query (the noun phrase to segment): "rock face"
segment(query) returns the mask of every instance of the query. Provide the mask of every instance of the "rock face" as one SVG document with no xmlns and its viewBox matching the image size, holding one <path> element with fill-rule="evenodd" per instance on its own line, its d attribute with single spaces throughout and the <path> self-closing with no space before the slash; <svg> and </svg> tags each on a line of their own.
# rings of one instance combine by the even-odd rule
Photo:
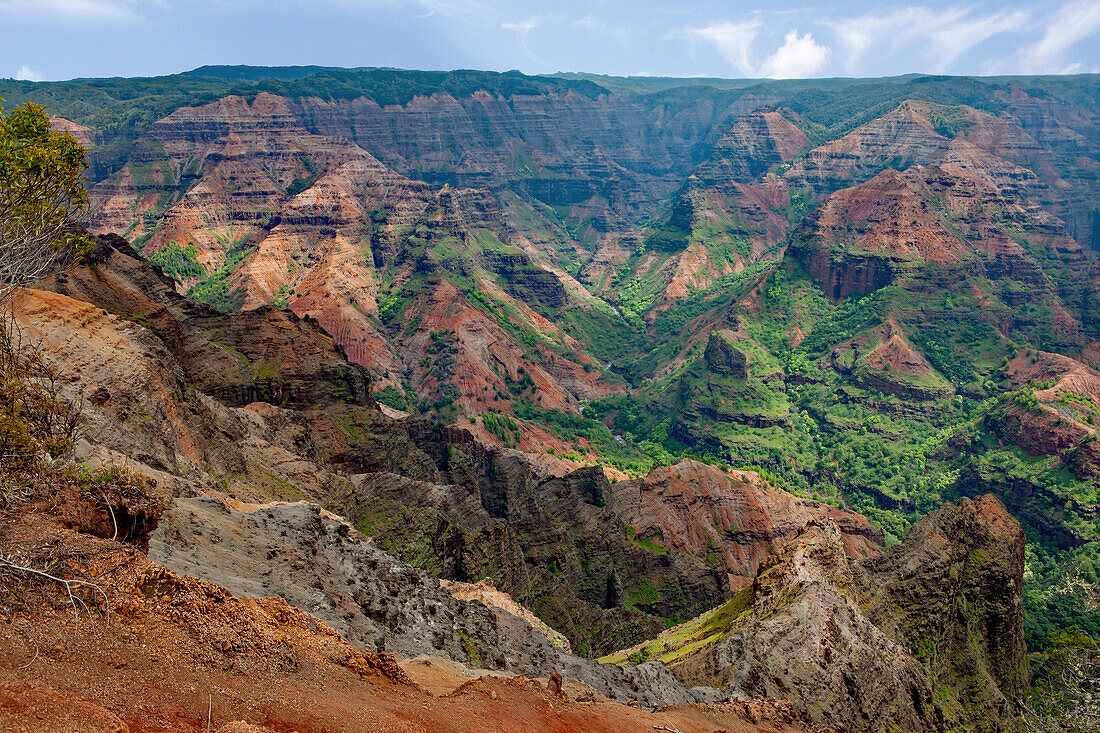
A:
<svg viewBox="0 0 1100 733">
<path fill-rule="evenodd" d="M 61 589 L 33 581 L 22 585 L 15 607 L 5 604 L 15 626 L 26 626 L 32 635 L 0 632 L 0 654 L 23 665 L 6 665 L 0 680 L 0 730 L 114 732 L 136 729 L 206 730 L 207 724 L 223 733 L 272 733 L 277 730 L 334 730 L 369 733 L 400 727 L 434 731 L 519 730 L 546 732 L 610 729 L 640 733 L 662 726 L 701 731 L 732 730 L 766 733 L 804 733 L 810 728 L 782 701 L 753 700 L 718 706 L 687 703 L 653 712 L 644 698 L 652 693 L 672 702 L 699 696 L 702 691 L 686 691 L 659 662 L 621 669 L 577 660 L 607 691 L 623 690 L 632 704 L 616 703 L 577 679 L 567 664 L 547 673 L 559 685 L 556 693 L 540 680 L 466 668 L 435 657 L 400 661 L 388 653 L 363 653 L 327 623 L 277 597 L 236 596 L 220 585 L 176 573 L 153 561 L 122 534 L 114 541 L 108 509 L 82 487 L 49 468 L 49 485 L 25 487 L 40 499 L 5 504 L 5 521 L 0 524 L 0 553 L 68 577 L 90 572 L 97 587 L 86 595 L 76 588 L 82 616 L 77 626 Z M 177 559 L 214 557 L 228 561 L 224 568 L 203 568 L 248 588 L 255 580 L 233 575 L 250 563 L 248 539 L 270 543 L 283 563 L 263 563 L 278 590 L 317 599 L 311 572 L 330 560 L 347 571 L 366 556 L 357 551 L 332 553 L 337 543 L 326 539 L 328 530 L 343 524 L 313 507 L 270 504 L 271 521 L 252 524 L 240 518 L 253 512 L 209 507 L 208 500 L 185 499 L 184 504 L 208 520 L 195 546 L 183 547 Z M 419 575 L 388 558 L 379 577 L 398 590 L 414 586 Z M 96 485 L 114 498 L 148 499 L 129 478 L 116 485 L 109 478 Z M 474 603 L 459 605 L 475 619 L 484 619 L 489 610 Z M 87 522 L 73 522 L 68 510 L 82 504 Z M 299 537 L 280 534 L 289 525 L 303 532 Z M 184 521 L 180 535 L 196 539 Z M 352 546 L 354 532 L 343 535 L 335 533 Z M 230 549 L 214 548 L 217 535 Z M 223 532 L 248 529 L 248 537 Z M 264 532 L 263 526 L 280 529 L 276 536 Z M 205 689 L 217 689 L 216 704 Z"/>
<path fill-rule="evenodd" d="M 659 663 L 610 667 L 570 655 L 528 621 L 501 608 L 461 598 L 439 580 L 402 563 L 378 549 L 342 519 L 308 503 L 233 506 L 224 500 L 205 497 L 175 500 L 150 539 L 149 559 L 174 571 L 220 585 L 240 597 L 279 598 L 324 620 L 360 650 L 374 654 L 386 651 L 406 658 L 426 654 L 453 660 L 473 668 L 497 670 L 534 677 L 557 672 L 614 700 L 654 707 L 700 701 L 703 695 L 686 689 Z"/>
<path fill-rule="evenodd" d="M 1064 223 L 1042 207 L 1056 194 L 1055 187 L 1015 161 L 1027 162 L 1038 170 L 1043 167 L 1020 151 L 1033 147 L 1020 127 L 965 107 L 949 108 L 910 101 L 834 142 L 814 149 L 779 178 L 791 190 L 805 190 L 821 202 L 792 233 L 789 254 L 820 282 L 827 295 L 836 301 L 893 284 L 915 293 L 931 288 L 967 295 L 982 289 L 997 296 L 1002 315 L 984 314 L 1003 333 L 1037 327 L 1020 309 L 1022 292 L 1045 312 L 1043 329 L 1054 330 L 1057 343 L 1082 345 L 1081 324 L 1092 320 L 1085 293 L 1093 289 L 1086 259 Z"/>
<path fill-rule="evenodd" d="M 416 453 L 440 456 L 435 471 L 418 481 L 400 480 L 385 471 L 409 471 L 386 463 L 398 455 L 378 456 L 371 473 L 356 479 L 354 489 L 335 498 L 332 505 L 394 554 L 421 564 L 442 577 L 466 581 L 488 577 L 566 636 L 575 650 L 583 654 L 603 653 L 661 631 L 654 616 L 687 617 L 728 597 L 749 581 L 771 545 L 792 537 L 806 520 L 832 516 L 843 523 L 852 554 L 861 556 L 874 552 L 880 538 L 864 517 L 766 488 L 756 474 L 746 473 L 734 478 L 717 469 L 691 461 L 653 470 L 647 478 L 609 484 L 601 469 L 584 469 L 559 477 L 537 473 L 515 454 L 483 450 L 458 431 L 423 431 L 405 420 Z"/>
<path fill-rule="evenodd" d="M 866 557 L 877 553 L 882 542 L 880 533 L 862 516 L 769 488 L 752 472 L 724 472 L 716 467 L 684 459 L 670 466 L 656 467 L 644 478 L 618 482 L 611 487 L 612 507 L 635 531 L 637 537 L 652 537 L 671 552 L 687 554 L 709 565 L 716 563 L 727 570 L 731 591 L 737 592 L 749 584 L 769 555 L 769 548 L 780 546 L 798 533 L 807 522 L 826 519 L 836 522 L 840 528 L 844 550 L 851 557 Z"/>
<path fill-rule="evenodd" d="M 858 386 L 873 389 L 911 401 L 926 401 L 939 399 L 952 394 L 952 385 L 938 374 L 925 357 L 913 347 L 896 321 L 890 317 L 885 324 L 835 347 L 829 358 L 830 365 L 839 373 L 848 376 Z"/>
<path fill-rule="evenodd" d="M 1022 352 L 1008 364 L 1008 375 L 1013 385 L 1022 388 L 1024 392 L 1020 399 L 1003 400 L 1001 406 L 987 417 L 986 423 L 1001 440 L 1018 447 L 1033 456 L 1059 456 L 1081 481 L 1100 476 L 1097 471 L 1100 448 L 1096 444 L 1095 412 L 1100 408 L 1100 372 L 1081 362 L 1063 355 L 1046 352 Z"/>
<path fill-rule="evenodd" d="M 1072 265 L 1079 249 L 1052 217 L 1004 196 L 996 182 L 954 165 L 938 166 L 917 166 L 902 172 L 887 170 L 861 185 L 833 193 L 796 236 L 795 254 L 814 277 L 823 281 L 828 295 L 836 299 L 888 285 L 895 277 L 926 263 L 936 263 L 971 274 L 987 274 L 990 278 L 1021 281 L 1050 297 L 1050 289 L 1033 257 L 1019 243 L 1003 233 L 1009 222 L 1024 228 L 1021 237 L 1036 242 L 1046 242 Z"/>
<path fill-rule="evenodd" d="M 810 144 L 804 132 L 780 110 L 762 109 L 737 118 L 726 132 L 716 141 L 712 158 L 698 175 L 704 183 L 734 181 L 747 184 L 759 180 L 773 166 L 790 161 Z M 788 111 L 785 113 L 797 119 L 796 115 Z"/>
<path fill-rule="evenodd" d="M 800 708 L 815 711 L 817 722 L 856 731 L 887 730 L 892 726 L 913 731 L 939 729 L 926 712 L 932 708 L 932 689 L 915 659 L 860 612 L 858 602 L 850 593 L 858 585 L 834 526 L 813 525 L 769 559 L 747 593 L 751 593 L 751 609 L 736 622 L 745 624 L 700 657 L 687 659 L 675 668 L 677 674 L 693 683 L 709 682 L 748 695 L 754 692 L 786 697 Z"/>
<path fill-rule="evenodd" d="M 572 92 L 502 97 L 481 91 L 460 99 L 444 93 L 384 107 L 365 99 L 329 103 L 307 98 L 294 101 L 301 119 L 308 120 L 312 131 L 352 140 L 390 166 L 414 178 L 440 184 L 485 187 L 522 177 L 522 184 L 530 195 L 552 205 L 580 203 L 605 190 L 614 192 L 621 205 L 637 206 L 675 187 L 669 174 L 677 163 L 683 165 L 683 151 L 672 148 L 657 134 L 642 108 L 604 95 L 594 99 Z"/>
<path fill-rule="evenodd" d="M 735 347 L 728 336 L 719 332 L 712 332 L 707 342 L 704 357 L 707 367 L 712 373 L 742 379 L 748 377 L 747 364 L 747 359 L 744 353 Z"/>
<path fill-rule="evenodd" d="M 833 509 L 769 491 L 751 474 L 736 480 L 691 463 L 678 468 L 696 477 L 708 500 L 666 512 L 645 486 L 619 510 L 614 498 L 634 484 L 621 481 L 616 492 L 598 467 L 555 474 L 518 452 L 488 448 L 466 431 L 417 418 L 396 421 L 382 414 L 368 395 L 369 374 L 346 361 L 340 348 L 311 322 L 269 307 L 230 317 L 184 299 L 150 264 L 103 240 L 92 266 L 76 269 L 48 284 L 60 292 L 33 291 L 20 309 L 25 323 L 47 346 L 63 374 L 87 394 L 93 407 L 84 458 L 124 461 L 154 475 L 168 489 L 183 493 L 217 490 L 251 501 L 311 497 L 340 512 L 392 554 L 447 579 L 473 583 L 487 577 L 562 633 L 582 657 L 623 647 L 661 631 L 660 617 L 689 617 L 729 597 L 733 585 L 751 575 L 768 543 L 786 538 L 797 523 L 815 516 L 837 516 Z M 861 517 L 849 515 L 860 553 L 875 539 Z M 723 518 L 716 524 L 708 519 L 715 511 Z M 691 553 L 667 551 L 681 545 Z"/>
<path fill-rule="evenodd" d="M 818 723 L 854 731 L 1023 730 L 1014 708 L 1029 683 L 1023 635 L 1022 591 L 1024 537 L 1019 525 L 995 498 L 988 496 L 946 505 L 914 525 L 906 541 L 877 556 L 855 561 L 846 553 L 841 532 L 835 523 L 815 521 L 765 562 L 755 580 L 732 601 L 703 617 L 623 654 L 633 659 L 655 658 L 668 661 L 685 684 L 711 684 L 736 694 L 785 696 Z"/>
<path fill-rule="evenodd" d="M 135 158 L 115 176 L 94 189 L 95 232 L 124 232 L 177 279 L 178 288 L 225 311 L 252 311 L 274 302 L 286 303 L 297 316 L 313 318 L 338 342 L 351 360 L 378 374 L 378 389 L 390 386 L 400 395 L 409 391 L 447 416 L 475 415 L 487 409 L 510 410 L 511 399 L 540 397 L 544 408 L 576 412 L 576 401 L 613 392 L 581 345 L 544 317 L 566 306 L 588 310 L 562 283 L 568 276 L 556 270 L 510 227 L 495 197 L 486 189 L 440 188 L 402 176 L 353 142 L 378 126 L 368 121 L 353 130 L 334 108 L 303 109 L 288 99 L 261 93 L 251 102 L 231 96 L 201 107 L 179 109 L 156 124 L 139 147 L 150 159 Z M 455 336 L 446 353 L 437 358 L 440 336 Z M 527 393 L 516 395 L 509 382 L 523 383 Z M 316 132 L 333 126 L 347 138 Z M 493 314 L 509 312 L 503 322 Z"/>
<path fill-rule="evenodd" d="M 1022 350 L 1007 363 L 1006 371 L 1010 384 L 1017 390 L 1002 396 L 984 419 L 984 425 L 998 441 L 1039 459 L 1046 459 L 1051 471 L 1070 472 L 1078 481 L 1095 481 L 1100 474 L 1100 446 L 1096 439 L 1096 416 L 1100 408 L 1100 373 L 1080 361 L 1061 354 L 1034 350 Z M 993 491 L 1026 526 L 1035 527 L 1049 544 L 1065 551 L 1092 541 L 1084 528 L 1088 523 L 1066 522 L 1064 518 L 1067 513 L 1092 520 L 1097 516 L 1097 507 L 1076 492 L 1064 490 L 1048 480 L 983 460 L 979 457 L 961 470 L 958 490 L 970 496 Z"/>
<path fill-rule="evenodd" d="M 1023 628 L 1022 585 L 1025 539 L 1019 524 L 993 495 L 961 500 L 957 506 L 947 505 L 914 525 L 907 540 L 879 558 L 871 558 L 864 563 L 876 586 L 884 590 L 884 603 L 868 614 L 881 626 L 897 623 L 894 632 L 925 666 L 934 690 L 944 685 L 954 689 L 962 710 L 944 710 L 945 719 L 982 730 L 994 730 L 1012 720 L 1013 706 L 1030 685 Z"/>
</svg>

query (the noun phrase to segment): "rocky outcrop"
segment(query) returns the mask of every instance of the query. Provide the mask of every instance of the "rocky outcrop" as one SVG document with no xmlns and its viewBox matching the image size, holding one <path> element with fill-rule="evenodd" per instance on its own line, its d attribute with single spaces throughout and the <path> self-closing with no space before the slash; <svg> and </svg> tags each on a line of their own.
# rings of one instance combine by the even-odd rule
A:
<svg viewBox="0 0 1100 733">
<path fill-rule="evenodd" d="M 878 553 L 882 540 L 881 535 L 865 517 L 814 500 L 802 499 L 770 487 L 753 472 L 725 472 L 716 467 L 690 460 L 682 460 L 670 466 L 655 466 L 646 477 L 614 483 L 610 491 L 612 509 L 635 531 L 637 537 L 649 537 L 672 552 L 688 554 L 706 565 L 717 565 L 726 569 L 732 593 L 739 591 L 750 583 L 773 548 L 778 547 L 796 535 L 807 522 L 819 519 L 833 520 L 841 529 L 845 550 L 850 556 L 859 558 Z"/>
<path fill-rule="evenodd" d="M 1100 448 L 1097 444 L 1096 416 L 1100 411 L 1100 373 L 1083 363 L 1064 355 L 1038 351 L 1024 350 L 1007 365 L 1007 375 L 1012 384 L 1021 388 L 1014 397 L 1002 399 L 1002 403 L 986 417 L 986 424 L 999 439 L 1020 449 L 1033 456 L 1057 456 L 1081 481 L 1100 477 Z"/>
<path fill-rule="evenodd" d="M 883 595 L 867 615 L 879 625 L 890 630 L 923 663 L 934 690 L 945 686 L 954 692 L 955 707 L 944 705 L 945 720 L 980 730 L 1013 729 L 1013 708 L 1030 687 L 1024 639 L 1022 590 L 1025 542 L 1021 526 L 991 494 L 944 506 L 913 526 L 906 541 L 880 557 L 869 559 L 864 565 Z"/>
<path fill-rule="evenodd" d="M 567 664 L 547 674 L 557 685 L 508 673 L 469 669 L 437 657 L 400 660 L 389 654 L 360 651 L 323 620 L 274 596 L 239 596 L 209 581 L 176 573 L 153 561 L 125 535 L 112 538 L 108 509 L 79 485 L 69 483 L 56 464 L 48 470 L 47 485 L 23 486 L 44 500 L 5 504 L 0 531 L 0 555 L 69 577 L 89 578 L 96 586 L 73 587 L 80 614 L 76 624 L 64 589 L 20 575 L 20 592 L 3 603 L 11 621 L 0 633 L 0 655 L 20 662 L 5 667 L 0 678 L 0 729 L 108 733 L 136 729 L 216 730 L 225 733 L 272 733 L 277 730 L 335 730 L 367 733 L 399 726 L 436 731 L 521 729 L 557 733 L 565 727 L 587 730 L 608 728 L 639 733 L 661 726 L 700 731 L 733 730 L 766 733 L 805 733 L 809 728 L 785 701 L 756 700 L 724 705 L 687 703 L 652 712 L 642 698 L 655 693 L 670 701 L 685 701 L 685 690 L 659 662 L 623 668 L 580 663 L 610 690 L 623 690 L 633 704 L 616 703 L 576 678 Z M 251 539 L 270 541 L 280 559 L 294 557 L 288 564 L 263 563 L 289 571 L 278 578 L 308 573 L 315 557 L 320 563 L 333 559 L 324 514 L 296 514 L 303 507 L 263 506 L 305 532 L 300 537 L 272 536 L 260 530 Z M 234 521 L 242 512 L 219 505 L 197 546 L 185 549 L 196 557 L 208 557 L 215 532 L 254 526 Z M 219 574 L 247 587 L 250 581 L 232 575 L 247 559 L 241 536 L 219 535 L 232 549 L 217 555 L 230 561 Z M 66 512 L 55 513 L 56 493 L 94 509 L 97 521 L 72 523 Z M 413 571 L 395 579 L 401 567 L 390 559 L 382 576 L 398 589 L 418 576 Z M 352 551 L 340 568 L 349 569 L 364 555 Z M 488 611 L 472 603 L 465 608 L 477 619 Z M 114 495 L 119 488 L 102 479 L 95 484 Z M 341 539 L 352 545 L 352 531 Z"/>
<path fill-rule="evenodd" d="M 653 658 L 669 661 L 678 677 L 688 684 L 711 684 L 736 694 L 785 696 L 816 722 L 852 731 L 913 730 L 1022 731 L 1016 708 L 1029 684 L 1023 633 L 1022 592 L 1024 537 L 1020 526 L 994 497 L 988 496 L 946 505 L 915 524 L 906 540 L 880 555 L 853 561 L 846 552 L 840 528 L 832 522 L 813 522 L 767 560 L 752 583 L 735 600 L 624 654 L 633 659 Z"/>
<path fill-rule="evenodd" d="M 747 363 L 747 358 L 743 352 L 736 348 L 727 334 L 715 331 L 710 334 L 704 353 L 704 359 L 708 368 L 712 373 L 744 380 L 748 376 Z"/>
<path fill-rule="evenodd" d="M 567 293 L 560 280 L 551 272 L 538 267 L 527 255 L 495 253 L 485 253 L 485 257 L 490 270 L 498 274 L 503 279 L 505 290 L 522 301 L 546 311 L 554 311 L 566 304 L 568 300 Z"/>
<path fill-rule="evenodd" d="M 855 731 L 888 731 L 892 725 L 910 731 L 939 730 L 933 712 L 932 688 L 919 662 L 862 613 L 856 596 L 858 570 L 844 554 L 841 537 L 835 526 L 814 524 L 770 558 L 749 590 L 752 605 L 734 621 L 736 629 L 707 651 L 674 667 L 676 674 L 690 683 L 708 682 L 747 695 L 762 692 L 791 699 L 797 708 L 811 711 L 816 722 Z"/>
<path fill-rule="evenodd" d="M 768 428 L 790 424 L 791 405 L 786 393 L 784 377 L 775 361 L 770 362 L 759 359 L 759 355 L 767 352 L 749 339 L 744 331 L 736 332 L 726 329 L 711 333 L 702 357 L 683 370 L 677 381 L 677 410 L 669 433 L 685 444 L 704 446 L 709 453 L 737 455 L 736 440 L 726 440 L 737 436 L 734 425 L 752 428 Z M 743 460 L 747 463 L 754 463 L 747 455 Z"/>
<path fill-rule="evenodd" d="M 890 317 L 886 323 L 836 346 L 830 354 L 829 364 L 836 371 L 849 377 L 857 386 L 873 389 L 911 402 L 934 401 L 953 394 L 953 387 L 938 374 L 924 356 L 909 343 L 897 321 Z"/>
<path fill-rule="evenodd" d="M 772 109 L 761 109 L 735 119 L 729 129 L 716 141 L 710 161 L 696 173 L 702 185 L 720 184 L 735 181 L 742 183 L 752 183 L 758 181 L 773 166 L 790 161 L 810 144 L 804 132 L 781 111 Z M 798 117 L 787 111 L 793 118 Z"/>
<path fill-rule="evenodd" d="M 175 500 L 150 539 L 149 558 L 180 574 L 201 578 L 240 596 L 281 599 L 324 620 L 361 651 L 376 654 L 386 652 L 409 658 L 423 654 L 449 659 L 473 668 L 495 670 L 535 677 L 557 672 L 613 700 L 654 708 L 703 700 L 703 695 L 684 688 L 660 663 L 611 667 L 570 655 L 528 620 L 501 607 L 463 598 L 446 584 L 383 553 L 344 520 L 309 504 L 242 505 L 206 497 Z"/>
<path fill-rule="evenodd" d="M 484 92 L 457 98 L 446 93 L 415 98 L 406 104 L 381 106 L 366 98 L 334 102 L 305 98 L 291 102 L 313 132 L 352 140 L 390 166 L 411 177 L 439 184 L 485 187 L 511 180 L 523 192 L 551 205 L 571 205 L 605 192 L 613 196 L 618 209 L 649 204 L 676 186 L 672 173 L 677 163 L 683 166 L 683 151 L 673 149 L 662 140 L 640 107 L 605 95 L 594 99 L 572 92 L 505 97 Z"/>
<path fill-rule="evenodd" d="M 392 451 L 372 453 L 370 473 L 355 479 L 354 488 L 333 498 L 331 503 L 389 551 L 446 578 L 469 582 L 487 577 L 564 634 L 579 653 L 603 653 L 659 632 L 655 616 L 689 616 L 728 597 L 748 582 L 771 547 L 793 535 L 804 522 L 815 517 L 832 517 L 842 522 L 853 555 L 873 553 L 880 538 L 863 517 L 769 489 L 754 473 L 731 477 L 718 469 L 691 461 L 653 470 L 647 478 L 609 483 L 600 469 L 583 469 L 564 476 L 548 476 L 514 453 L 485 450 L 462 431 L 437 429 L 411 419 L 403 422 L 404 436 L 371 443 L 394 441 Z M 411 456 L 435 456 L 433 463 L 411 473 Z M 395 472 L 419 476 L 419 480 L 398 479 Z"/>
<path fill-rule="evenodd" d="M 706 568 L 691 558 L 674 556 L 632 542 L 623 520 L 608 506 L 610 486 L 601 469 L 584 469 L 562 476 L 548 475 L 513 451 L 486 450 L 462 430 L 450 436 L 414 423 L 404 426 L 415 455 L 436 457 L 420 481 L 396 480 L 392 473 L 362 475 L 351 490 L 334 497 L 331 504 L 391 552 L 448 579 L 472 582 L 486 577 L 567 637 L 573 649 L 582 655 L 606 652 L 660 631 L 658 616 L 707 607 L 728 593 L 724 572 Z M 407 461 L 399 447 L 383 461 Z M 409 474 L 408 468 L 394 465 L 389 470 Z"/>
<path fill-rule="evenodd" d="M 163 342 L 185 373 L 190 386 L 230 406 L 239 407 L 258 401 L 284 406 L 317 407 L 333 401 L 372 407 L 370 374 L 362 367 L 348 362 L 340 346 L 313 324 L 298 318 L 293 312 L 269 307 L 231 316 L 177 295 L 172 282 L 117 237 L 99 237 L 92 266 L 76 268 L 46 282 L 60 294 L 85 301 L 132 322 L 136 330 L 145 330 Z"/>
</svg>

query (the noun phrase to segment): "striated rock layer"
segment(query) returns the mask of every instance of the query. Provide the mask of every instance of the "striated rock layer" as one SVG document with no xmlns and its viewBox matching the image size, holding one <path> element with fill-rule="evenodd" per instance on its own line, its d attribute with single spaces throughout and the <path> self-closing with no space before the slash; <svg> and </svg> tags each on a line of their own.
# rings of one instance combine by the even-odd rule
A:
<svg viewBox="0 0 1100 733">
<path fill-rule="evenodd" d="M 578 342 L 559 329 L 552 317 L 564 308 L 589 309 L 579 285 L 571 289 L 566 274 L 553 268 L 511 227 L 490 190 L 433 186 L 404 177 L 356 144 L 354 130 L 323 123 L 327 108 L 304 111 L 289 99 L 261 93 L 251 102 L 234 95 L 202 107 L 183 107 L 157 122 L 123 170 L 93 190 L 94 232 L 123 232 L 176 278 L 181 289 L 226 311 L 253 310 L 274 302 L 287 304 L 298 316 L 314 318 L 344 348 L 350 359 L 376 374 L 379 386 L 410 394 L 448 417 L 474 415 L 489 409 L 510 411 L 514 384 L 524 383 L 525 396 L 545 408 L 576 412 L 576 401 L 614 392 Z M 442 359 L 436 358 L 442 338 L 452 338 Z M 343 136 L 316 133 L 332 127 Z"/>
</svg>

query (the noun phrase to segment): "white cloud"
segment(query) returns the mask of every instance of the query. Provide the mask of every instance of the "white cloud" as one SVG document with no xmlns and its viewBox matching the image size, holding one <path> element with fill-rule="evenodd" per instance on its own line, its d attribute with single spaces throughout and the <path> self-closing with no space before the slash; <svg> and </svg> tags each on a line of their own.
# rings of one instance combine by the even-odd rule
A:
<svg viewBox="0 0 1100 733">
<path fill-rule="evenodd" d="M 431 12 L 437 12 L 447 17 L 454 18 L 478 18 L 485 19 L 493 16 L 492 12 L 482 3 L 475 0 L 416 0 L 416 4 L 424 6 Z"/>
<path fill-rule="evenodd" d="M 977 17 L 960 19 L 957 23 L 940 28 L 930 34 L 936 54 L 938 65 L 934 65 L 935 70 L 944 70 L 960 56 L 979 44 L 1001 33 L 1020 31 L 1025 28 L 1030 18 L 1030 14 L 1024 10 L 1014 12 L 1001 12 Z"/>
<path fill-rule="evenodd" d="M 573 21 L 575 25 L 586 30 L 597 32 L 605 30 L 608 26 L 608 22 L 590 14 Z"/>
<path fill-rule="evenodd" d="M 743 76 L 751 78 L 796 78 L 808 76 L 823 69 L 831 54 L 830 48 L 816 42 L 810 32 L 800 36 L 796 29 L 788 32 L 782 45 L 760 63 L 752 50 L 763 24 L 758 18 L 744 22 L 718 22 L 705 27 L 684 29 L 675 34 L 689 39 L 709 42 Z"/>
<path fill-rule="evenodd" d="M 874 14 L 822 22 L 833 30 L 847 53 L 846 65 L 849 71 L 855 71 L 860 61 L 874 48 L 887 57 L 904 50 L 922 58 L 931 70 L 945 71 L 961 56 L 972 48 L 1001 33 L 1025 31 L 1031 15 L 1026 11 L 1000 11 L 976 15 L 972 7 L 955 6 L 942 9 L 934 9 L 922 6 L 905 6 L 878 15 Z"/>
<path fill-rule="evenodd" d="M 689 38 L 710 42 L 722 56 L 742 74 L 748 77 L 757 76 L 757 68 L 753 62 L 751 48 L 762 25 L 758 19 L 739 23 L 721 22 L 700 28 L 689 28 L 682 32 Z"/>
<path fill-rule="evenodd" d="M 526 34 L 543 24 L 544 20 L 543 16 L 535 16 L 526 20 L 518 22 L 505 22 L 500 25 L 503 29 L 515 31 L 521 34 Z"/>
<path fill-rule="evenodd" d="M 1021 62 L 1021 70 L 1027 73 L 1070 73 L 1084 69 L 1080 63 L 1069 63 L 1065 61 L 1065 54 L 1071 47 L 1100 30 L 1100 4 L 1092 0 L 1085 0 L 1066 4 L 1050 18 L 1045 33 L 1041 39 L 1024 51 Z"/>
<path fill-rule="evenodd" d="M 825 67 L 831 53 L 829 48 L 816 42 L 810 33 L 800 36 L 796 30 L 791 30 L 785 37 L 784 45 L 779 48 L 764 61 L 759 71 L 759 76 L 774 78 L 803 78 L 821 70 Z"/>
<path fill-rule="evenodd" d="M 139 15 L 135 8 L 139 4 L 133 0 L 0 0 L 0 13 L 5 13 L 34 16 L 46 19 L 58 16 L 86 20 L 112 20 L 133 19 Z"/>
<path fill-rule="evenodd" d="M 41 73 L 24 64 L 16 73 L 14 78 L 17 80 L 26 81 L 34 81 L 32 82 L 42 81 L 43 78 Z"/>
</svg>

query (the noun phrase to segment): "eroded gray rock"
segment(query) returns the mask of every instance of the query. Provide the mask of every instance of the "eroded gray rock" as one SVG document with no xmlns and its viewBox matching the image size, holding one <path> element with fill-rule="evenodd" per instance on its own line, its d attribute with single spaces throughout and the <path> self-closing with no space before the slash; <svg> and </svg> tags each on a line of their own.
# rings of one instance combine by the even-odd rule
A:
<svg viewBox="0 0 1100 733">
<path fill-rule="evenodd" d="M 713 699 L 716 691 L 690 691 L 658 661 L 638 665 L 604 665 L 563 652 L 535 627 L 505 610 L 455 598 L 437 579 L 382 552 L 343 519 L 307 502 L 235 508 L 217 497 L 176 498 L 150 539 L 149 558 L 177 572 L 201 578 L 242 596 L 277 597 L 326 621 L 360 649 L 373 652 L 385 651 L 409 658 L 426 653 L 469 666 L 545 678 L 556 671 L 566 678 L 581 681 L 607 698 L 652 708 Z"/>
</svg>

